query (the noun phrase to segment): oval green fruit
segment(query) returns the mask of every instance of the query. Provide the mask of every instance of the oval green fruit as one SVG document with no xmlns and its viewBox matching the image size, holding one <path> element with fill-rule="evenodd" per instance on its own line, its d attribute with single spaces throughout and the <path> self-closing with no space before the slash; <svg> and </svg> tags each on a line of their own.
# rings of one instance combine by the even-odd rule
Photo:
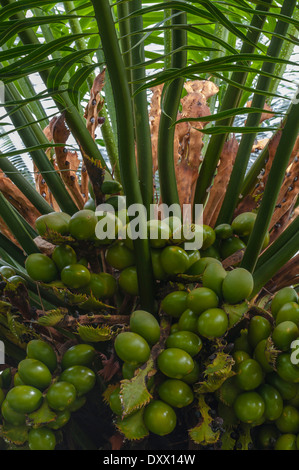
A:
<svg viewBox="0 0 299 470">
<path fill-rule="evenodd" d="M 190 386 L 184 382 L 180 380 L 174 379 L 167 379 L 159 386 L 158 391 L 159 396 L 161 400 L 167 403 L 171 406 L 177 408 L 181 408 L 187 406 L 193 402 L 194 396 L 193 392 Z"/>
<path fill-rule="evenodd" d="M 187 331 L 192 332 L 197 334 L 198 332 L 197 327 L 198 315 L 193 312 L 192 310 L 188 309 L 186 309 L 182 314 L 179 319 L 178 324 L 178 329 L 181 331 Z"/>
<path fill-rule="evenodd" d="M 277 325 L 285 321 L 290 321 L 294 322 L 298 327 L 299 325 L 299 304 L 295 302 L 287 302 L 280 308 L 277 314 L 276 319 L 276 325 Z"/>
<path fill-rule="evenodd" d="M 91 365 L 95 357 L 96 352 L 93 346 L 86 344 L 78 344 L 69 348 L 64 354 L 62 358 L 61 364 L 62 370 L 66 369 L 75 365 L 87 366 Z"/>
<path fill-rule="evenodd" d="M 67 408 L 73 404 L 76 398 L 76 389 L 73 384 L 66 382 L 61 381 L 55 383 L 50 386 L 47 392 L 46 397 L 48 404 L 53 410 L 58 411 L 63 411 Z"/>
<path fill-rule="evenodd" d="M 89 270 L 84 266 L 80 264 L 73 264 L 63 268 L 61 272 L 61 280 L 66 286 L 70 288 L 77 289 L 86 286 L 90 281 L 91 275 Z"/>
<path fill-rule="evenodd" d="M 247 359 L 241 362 L 237 367 L 236 383 L 239 388 L 246 391 L 254 390 L 261 385 L 263 378 L 263 372 L 259 363 L 253 359 Z"/>
<path fill-rule="evenodd" d="M 216 239 L 216 235 L 214 229 L 211 227 L 207 225 L 203 225 L 203 241 L 201 249 L 204 250 L 208 249 L 211 245 L 212 246 Z"/>
<path fill-rule="evenodd" d="M 51 372 L 54 372 L 57 366 L 57 357 L 52 346 L 48 343 L 41 340 L 37 339 L 35 340 L 31 340 L 27 345 L 26 349 L 26 353 L 28 358 L 36 359 L 40 361 L 46 365 Z"/>
<path fill-rule="evenodd" d="M 45 235 L 48 230 L 56 232 L 62 235 L 65 235 L 69 233 L 69 223 L 71 216 L 63 212 L 55 212 L 43 215 L 37 218 L 35 222 L 35 227 L 39 235 L 41 236 Z"/>
<path fill-rule="evenodd" d="M 109 397 L 109 405 L 113 413 L 114 413 L 119 416 L 121 416 L 123 412 L 122 403 L 121 404 L 120 393 L 120 386 L 119 386 L 113 390 Z"/>
<path fill-rule="evenodd" d="M 222 241 L 220 249 L 220 251 L 222 259 L 225 259 L 229 257 L 238 251 L 246 248 L 246 244 L 239 238 L 237 237 L 232 237 Z"/>
<path fill-rule="evenodd" d="M 289 405 L 285 405 L 287 406 L 284 406 L 282 412 L 278 418 L 275 423 L 279 431 L 283 433 L 290 433 L 297 434 L 299 431 L 299 411 L 294 407 Z"/>
<path fill-rule="evenodd" d="M 264 415 L 266 420 L 273 421 L 277 420 L 281 415 L 283 411 L 283 400 L 279 392 L 272 386 L 268 384 L 262 384 L 257 390 L 259 394 L 263 399 L 265 404 L 265 410 Z"/>
<path fill-rule="evenodd" d="M 278 451 L 282 451 L 297 450 L 296 439 L 297 439 L 295 434 L 291 434 L 287 433 L 288 434 L 283 434 L 278 437 L 275 446 L 274 450 Z"/>
<path fill-rule="evenodd" d="M 38 281 L 45 282 L 49 282 L 53 281 L 58 278 L 58 271 L 56 266 L 53 260 L 47 256 L 41 253 L 31 253 L 27 258 L 25 262 L 25 267 L 28 274 L 33 280 Z"/>
<path fill-rule="evenodd" d="M 77 260 L 77 256 L 76 253 L 72 247 L 68 245 L 58 245 L 54 250 L 52 255 L 52 259 L 55 263 L 60 272 L 65 267 L 72 264 L 76 264 Z"/>
<path fill-rule="evenodd" d="M 199 315 L 197 326 L 199 334 L 207 338 L 216 338 L 220 337 L 224 335 L 228 327 L 228 317 L 224 310 L 217 308 L 210 308 Z"/>
<path fill-rule="evenodd" d="M 194 367 L 191 372 L 190 372 L 182 377 L 183 378 L 179 379 L 188 384 L 193 384 L 199 381 L 200 373 L 200 368 L 198 362 L 197 363 L 194 359 Z"/>
<path fill-rule="evenodd" d="M 187 308 L 187 302 L 188 292 L 184 291 L 175 291 L 170 293 L 165 296 L 161 303 L 161 307 L 164 312 L 169 315 L 175 318 L 179 318 L 182 314 Z"/>
<path fill-rule="evenodd" d="M 46 427 L 41 427 L 37 428 L 34 428 L 29 431 L 28 436 L 28 444 L 30 450 L 54 450 L 56 445 L 56 438 L 54 432 L 50 429 Z"/>
<path fill-rule="evenodd" d="M 297 391 L 296 384 L 288 382 L 287 382 L 280 377 L 276 372 L 272 372 L 269 374 L 267 374 L 266 378 L 266 382 L 273 386 L 281 395 L 284 401 L 285 400 L 289 400 L 293 399 L 296 395 Z"/>
<path fill-rule="evenodd" d="M 209 264 L 214 263 L 221 265 L 221 262 L 217 259 L 213 257 L 203 257 L 191 265 L 186 272 L 186 274 L 191 275 L 201 275 Z"/>
<path fill-rule="evenodd" d="M 188 294 L 187 301 L 187 307 L 193 311 L 194 313 L 198 315 L 208 309 L 218 307 L 219 301 L 217 294 L 212 290 L 206 287 L 200 287 L 194 289 Z"/>
<path fill-rule="evenodd" d="M 110 194 L 108 195 L 116 194 L 120 193 L 122 190 L 122 184 L 115 180 L 110 180 L 112 181 L 104 181 L 101 186 L 101 192 L 104 194 Z"/>
<path fill-rule="evenodd" d="M 19 413 L 30 413 L 34 411 L 39 408 L 42 402 L 43 398 L 42 392 L 36 388 L 28 385 L 19 385 L 10 389 L 7 394 L 6 399 L 8 403 L 11 408 Z"/>
<path fill-rule="evenodd" d="M 266 318 L 259 315 L 254 315 L 250 320 L 248 328 L 248 339 L 250 344 L 252 348 L 255 348 L 259 342 L 263 340 L 268 338 L 270 336 L 272 329 L 271 323 Z"/>
<path fill-rule="evenodd" d="M 158 367 L 163 374 L 170 378 L 181 379 L 190 372 L 191 372 L 194 367 L 194 363 L 192 357 L 186 352 L 178 348 L 169 348 L 162 351 L 158 357 L 157 364 L 158 362 Z"/>
<path fill-rule="evenodd" d="M 231 225 L 226 223 L 222 223 L 224 224 L 218 224 L 220 225 L 216 226 L 214 230 L 216 235 L 216 238 L 220 240 L 224 240 L 229 238 L 233 236 L 233 231 Z"/>
<path fill-rule="evenodd" d="M 69 232 L 75 239 L 80 240 L 93 240 L 95 236 L 95 228 L 98 220 L 93 210 L 84 209 L 75 213 L 71 218 L 69 222 Z"/>
<path fill-rule="evenodd" d="M 241 237 L 247 236 L 250 235 L 253 229 L 256 220 L 257 214 L 252 212 L 244 212 L 235 217 L 232 223 L 232 229 L 235 234 Z"/>
<path fill-rule="evenodd" d="M 171 231 L 169 226 L 164 222 L 160 220 L 152 219 L 147 222 L 147 231 L 150 244 L 153 248 L 161 248 L 165 246 L 171 235 Z"/>
<path fill-rule="evenodd" d="M 167 274 L 164 269 L 161 262 L 161 257 L 162 249 L 153 249 L 152 247 L 151 252 L 151 257 L 153 272 L 154 278 L 157 280 L 166 280 L 167 278 Z"/>
<path fill-rule="evenodd" d="M 287 351 L 290 347 L 292 342 L 299 337 L 299 330 L 297 326 L 294 322 L 290 321 L 285 321 L 278 324 L 273 330 L 272 337 L 274 344 L 279 350 L 283 351 Z"/>
<path fill-rule="evenodd" d="M 289 353 L 283 353 L 278 355 L 276 362 L 276 369 L 278 374 L 284 381 L 294 383 L 299 383 L 299 367 L 292 363 L 291 356 Z"/>
<path fill-rule="evenodd" d="M 90 369 L 84 366 L 78 365 L 74 365 L 64 370 L 59 377 L 59 381 L 68 382 L 72 384 L 75 388 L 77 392 L 77 396 L 80 397 L 84 395 L 90 391 L 94 386 L 96 382 L 96 376 L 94 372 Z"/>
<path fill-rule="evenodd" d="M 21 361 L 18 366 L 18 372 L 20 377 L 24 384 L 29 385 L 36 388 L 40 390 L 44 390 L 50 385 L 52 378 L 51 372 L 45 364 L 40 361 L 32 358 L 28 358 Z"/>
<path fill-rule="evenodd" d="M 149 429 L 149 431 L 160 436 L 163 436 L 171 433 L 175 429 L 177 420 L 176 415 L 172 407 L 166 403 L 160 400 L 154 400 L 146 406 L 144 413 L 144 422 L 145 426 Z"/>
<path fill-rule="evenodd" d="M 223 297 L 222 296 L 222 285 L 227 273 L 223 266 L 216 263 L 210 263 L 206 268 L 203 273 L 202 282 L 203 286 L 212 290 L 216 293 L 219 298 Z"/>
<path fill-rule="evenodd" d="M 11 267 L 9 266 L 1 266 L 0 269 L 0 276 L 3 276 L 3 278 L 7 279 L 15 275 L 17 275 L 16 274 L 15 270 Z"/>
<path fill-rule="evenodd" d="M 263 417 L 265 409 L 265 404 L 262 398 L 257 392 L 253 391 L 248 391 L 250 392 L 245 392 L 238 395 L 234 403 L 234 410 L 239 420 L 245 423 L 251 424 L 257 422 Z"/>
<path fill-rule="evenodd" d="M 133 296 L 137 296 L 139 293 L 139 287 L 138 280 L 137 271 L 135 266 L 130 266 L 121 271 L 119 278 L 119 285 L 124 292 L 128 294 Z"/>
<path fill-rule="evenodd" d="M 235 268 L 235 269 L 227 273 L 222 285 L 222 293 L 225 301 L 231 304 L 236 304 L 248 298 L 252 292 L 254 284 L 252 274 L 244 268 Z"/>
<path fill-rule="evenodd" d="M 188 255 L 186 251 L 180 247 L 176 246 L 168 246 L 163 249 L 161 256 L 161 263 L 164 270 L 167 274 L 172 275 L 183 273 L 188 269 L 189 265 L 189 259 Z"/>
<path fill-rule="evenodd" d="M 150 313 L 146 311 L 142 310 L 137 310 L 131 314 L 130 319 L 130 327 L 131 331 L 136 333 L 143 337 L 149 344 L 153 345 L 159 340 L 160 336 L 160 326 L 156 318 Z"/>
<path fill-rule="evenodd" d="M 202 347 L 202 342 L 199 336 L 191 331 L 178 331 L 169 335 L 166 341 L 166 348 L 177 348 L 181 349 L 185 351 L 193 357 L 199 353 Z"/>
<path fill-rule="evenodd" d="M 143 337 L 136 333 L 132 332 L 122 332 L 116 337 L 114 345 L 116 353 L 120 359 L 126 362 L 135 362 L 144 363 L 148 360 L 150 353 L 150 348 L 147 342 Z"/>
<path fill-rule="evenodd" d="M 268 343 L 268 339 L 264 339 L 258 343 L 254 351 L 253 358 L 254 359 L 260 364 L 262 368 L 265 373 L 269 373 L 273 371 L 273 366 L 270 361 L 271 361 L 271 343 Z M 273 361 L 274 363 L 274 356 L 272 356 Z"/>
<path fill-rule="evenodd" d="M 123 242 L 119 241 L 109 247 L 106 252 L 106 259 L 109 264 L 113 267 L 118 270 L 122 270 L 135 264 L 135 257 L 134 252 L 127 248 Z"/>
<path fill-rule="evenodd" d="M 276 292 L 271 302 L 271 311 L 274 317 L 276 317 L 281 307 L 285 304 L 289 302 L 294 302 L 298 303 L 298 295 L 296 291 L 291 287 L 285 287 Z"/>
<path fill-rule="evenodd" d="M 25 424 L 26 420 L 26 415 L 23 413 L 18 412 L 13 409 L 9 404 L 7 400 L 5 399 L 2 403 L 1 408 L 1 412 L 2 416 L 6 422 L 14 426 L 20 426 Z"/>
</svg>

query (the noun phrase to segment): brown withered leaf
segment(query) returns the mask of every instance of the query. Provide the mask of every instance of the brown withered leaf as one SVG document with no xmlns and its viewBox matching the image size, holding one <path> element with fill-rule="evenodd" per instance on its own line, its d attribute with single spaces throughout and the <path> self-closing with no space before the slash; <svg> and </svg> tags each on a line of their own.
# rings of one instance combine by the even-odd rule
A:
<svg viewBox="0 0 299 470">
<path fill-rule="evenodd" d="M 89 132 L 93 139 L 95 139 L 95 131 L 99 124 L 98 117 L 99 117 L 99 113 L 103 107 L 104 101 L 100 94 L 103 89 L 105 82 L 105 69 L 99 74 L 98 74 L 93 83 L 92 87 L 90 91 L 90 98 L 88 103 L 85 109 L 84 117 L 86 120 L 86 125 Z"/>
<path fill-rule="evenodd" d="M 268 138 L 264 138 L 266 139 L 262 139 L 258 141 L 257 142 L 257 143 L 253 145 L 252 150 L 254 152 L 259 150 L 263 150 L 268 144 L 270 139 Z"/>
<path fill-rule="evenodd" d="M 119 362 L 115 358 L 114 354 L 112 354 L 108 359 L 104 354 L 100 354 L 101 359 L 103 366 L 103 367 L 98 373 L 103 379 L 104 381 L 109 382 L 110 382 L 113 377 L 120 371 L 120 366 Z"/>
<path fill-rule="evenodd" d="M 265 111 L 261 114 L 260 123 L 261 123 L 266 120 L 271 118 L 275 115 L 271 112 L 273 111 L 271 107 L 266 103 L 265 104 L 263 110 Z M 248 101 L 246 105 L 247 107 L 251 107 L 252 103 L 252 101 Z"/>
<path fill-rule="evenodd" d="M 110 442 L 111 446 L 111 450 L 115 450 L 116 451 L 121 449 L 124 443 L 125 439 L 125 438 L 122 434 L 118 433 L 113 434 L 108 440 Z"/>
<path fill-rule="evenodd" d="M 41 214 L 35 207 L 19 189 L 0 169 L 0 191 L 5 197 L 17 210 L 25 219 L 32 227 L 34 227 L 35 221 Z"/>
<path fill-rule="evenodd" d="M 271 220 L 270 227 L 274 229 L 271 235 L 271 242 L 283 231 L 285 227 L 289 222 L 291 218 L 296 201 L 298 196 L 299 188 L 299 152 L 298 150 L 295 157 L 287 169 L 283 183 L 277 199 L 277 205 Z M 298 137 L 296 145 L 292 154 L 299 148 L 299 139 Z"/>
<path fill-rule="evenodd" d="M 272 293 L 276 292 L 284 287 L 293 285 L 298 284 L 299 280 L 299 254 L 298 254 L 287 262 L 265 286 L 266 290 Z"/>
<path fill-rule="evenodd" d="M 189 204 L 193 201 L 196 182 L 198 177 L 198 172 L 201 161 L 201 152 L 203 145 L 203 135 L 200 131 L 206 124 L 199 121 L 178 123 L 175 130 L 174 147 L 174 158 L 177 184 L 179 196 L 180 204 Z M 178 119 L 191 118 L 197 118 L 210 115 L 210 110 L 207 104 L 207 99 L 218 92 L 218 88 L 213 82 L 196 80 L 187 82 L 184 84 L 187 94 L 181 100 L 182 111 L 178 114 Z"/>
<path fill-rule="evenodd" d="M 81 195 L 81 190 L 76 173 L 79 167 L 80 163 L 77 153 L 70 151 L 65 147 L 60 146 L 55 148 L 56 161 L 61 174 L 61 176 L 74 200 L 79 208 L 82 209 L 87 198 L 87 194 L 85 198 Z M 53 123 L 53 139 L 54 143 L 65 144 L 70 136 L 70 130 L 66 127 L 64 113 Z"/>
<path fill-rule="evenodd" d="M 51 256 L 56 246 L 42 238 L 43 237 L 39 236 L 35 238 L 34 241 L 37 246 L 42 253 L 48 255 L 46 256 Z"/>
<path fill-rule="evenodd" d="M 235 137 L 225 142 L 221 155 L 220 161 L 217 169 L 217 173 L 214 179 L 213 185 L 210 191 L 208 200 L 204 210 L 204 223 L 213 227 L 215 225 L 225 194 L 237 153 L 239 145 Z"/>
<path fill-rule="evenodd" d="M 158 141 L 159 127 L 161 112 L 161 98 L 163 87 L 163 85 L 159 85 L 151 89 L 152 95 L 150 105 L 149 116 L 151 135 L 152 148 L 153 168 L 154 175 L 158 169 L 158 162 L 157 153 Z"/>
<path fill-rule="evenodd" d="M 100 204 L 103 200 L 103 195 L 101 191 L 101 186 L 104 179 L 105 170 L 101 166 L 100 161 L 94 161 L 90 155 L 86 155 L 83 149 L 81 147 L 81 152 L 83 156 L 83 163 L 81 175 L 82 180 L 81 185 L 81 190 L 87 198 L 88 196 L 88 180 L 90 180 L 94 191 L 96 204 Z M 96 136 L 95 132 L 100 123 L 99 118 L 99 114 L 104 104 L 104 100 L 100 95 L 105 83 L 105 68 L 95 79 L 92 87 L 90 91 L 90 98 L 85 110 L 84 116 L 86 120 L 86 127 L 94 141 Z"/>
<path fill-rule="evenodd" d="M 254 189 L 251 194 L 249 194 L 240 202 L 235 211 L 234 216 L 235 217 L 239 214 L 245 212 L 250 212 L 257 209 L 261 200 L 272 164 L 281 136 L 281 131 L 278 131 L 270 140 L 268 144 L 268 158 L 265 165 L 265 168 L 263 169 L 258 177 L 258 181 Z"/>
<path fill-rule="evenodd" d="M 17 241 L 2 218 L 0 216 L 0 232 L 15 244 L 20 248 L 21 248 L 20 244 Z"/>
</svg>

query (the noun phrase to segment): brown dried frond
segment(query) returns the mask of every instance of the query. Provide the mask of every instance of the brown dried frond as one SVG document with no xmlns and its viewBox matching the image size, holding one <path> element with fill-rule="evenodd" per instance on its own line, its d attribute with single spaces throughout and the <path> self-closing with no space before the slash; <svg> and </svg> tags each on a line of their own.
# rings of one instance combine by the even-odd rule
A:
<svg viewBox="0 0 299 470">
<path fill-rule="evenodd" d="M 213 185 L 210 191 L 209 197 L 206 206 L 204 210 L 204 223 L 213 227 L 215 224 L 218 217 L 225 194 L 226 190 L 230 177 L 239 146 L 238 142 L 234 136 L 233 138 L 226 142 L 225 143 L 221 155 L 220 162 L 217 169 L 217 173 L 214 179 Z"/>
</svg>

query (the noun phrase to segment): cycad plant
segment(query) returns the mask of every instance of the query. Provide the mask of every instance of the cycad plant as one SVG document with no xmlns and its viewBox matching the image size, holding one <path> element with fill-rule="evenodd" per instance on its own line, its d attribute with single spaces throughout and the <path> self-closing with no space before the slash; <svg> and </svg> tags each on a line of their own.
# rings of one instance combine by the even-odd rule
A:
<svg viewBox="0 0 299 470">
<path fill-rule="evenodd" d="M 73 449 L 127 448 L 151 448 L 154 436 L 169 435 L 168 446 L 175 448 L 178 436 L 183 448 L 268 448 L 276 442 L 277 449 L 295 445 L 299 427 L 297 404 L 282 394 L 277 379 L 297 385 L 299 374 L 289 359 L 291 341 L 299 338 L 298 271 L 298 159 L 299 95 L 295 88 L 297 65 L 293 59 L 298 41 L 298 5 L 295 0 L 155 1 L 126 0 L 56 1 L 0 0 L 1 56 L 0 78 L 2 82 L 0 170 L 0 252 L 1 292 L 0 337 L 5 345 L 6 362 L 1 378 L 2 421 L 1 442 L 2 448 Z M 185 204 L 190 208 L 189 234 L 202 233 L 203 245 L 193 250 L 184 250 L 185 239 L 181 233 Z M 180 209 L 166 220 L 153 220 L 152 206 L 156 203 Z M 268 409 L 268 386 L 281 393 L 279 412 L 271 414 Z M 138 225 L 143 237 L 130 237 L 135 214 L 130 209 L 138 204 Z M 117 236 L 98 237 L 99 225 L 107 228 L 111 220 Z M 293 427 L 283 417 L 283 406 L 290 406 L 298 424 Z M 25 385 L 34 388 L 30 406 L 25 404 Z M 261 424 L 266 420 L 275 422 L 268 438 Z M 36 378 L 34 361 L 43 361 L 43 374 Z M 71 405 L 57 400 L 59 389 L 63 398 L 69 393 Z M 115 208 L 117 214 L 101 210 L 103 202 Z M 255 417 L 247 416 L 251 401 L 258 413 Z M 278 314 L 285 303 L 292 313 Z M 158 239 L 151 238 L 153 228 L 160 230 Z M 203 220 L 197 220 L 199 207 Z"/>
</svg>

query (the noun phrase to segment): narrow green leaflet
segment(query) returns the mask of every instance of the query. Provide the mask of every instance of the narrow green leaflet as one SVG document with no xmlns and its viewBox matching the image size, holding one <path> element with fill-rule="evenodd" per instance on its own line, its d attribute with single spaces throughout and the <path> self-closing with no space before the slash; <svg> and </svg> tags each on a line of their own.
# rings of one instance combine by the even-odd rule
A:
<svg viewBox="0 0 299 470">
<path fill-rule="evenodd" d="M 20 446 L 24 444 L 27 440 L 28 436 L 28 427 L 25 425 L 18 426 L 14 426 L 8 423 L 4 423 L 6 424 L 2 426 L 0 426 L 0 436 L 7 442 L 16 445 Z"/>
<path fill-rule="evenodd" d="M 242 424 L 241 427 L 242 432 L 240 432 L 240 436 L 236 444 L 236 449 L 239 450 L 250 450 L 251 447 L 253 443 L 251 435 L 251 429 L 252 429 L 251 425 L 246 424 Z"/>
<path fill-rule="evenodd" d="M 227 430 L 222 434 L 221 439 L 222 444 L 221 446 L 221 450 L 234 450 L 236 442 L 231 436 L 231 430 Z"/>
<path fill-rule="evenodd" d="M 229 328 L 233 327 L 234 325 L 243 319 L 244 315 L 248 312 L 250 308 L 248 303 L 246 301 L 242 303 L 237 305 L 223 304 L 222 306 L 223 310 L 227 313 L 229 320 Z"/>
<path fill-rule="evenodd" d="M 135 376 L 130 380 L 121 380 L 121 390 L 120 394 L 123 408 L 123 416 L 129 415 L 133 412 L 136 411 L 144 406 L 150 401 L 152 397 L 147 388 L 147 380 L 149 372 L 154 369 L 154 362 L 151 358 L 147 363 L 144 369 L 140 368 Z"/>
<path fill-rule="evenodd" d="M 49 407 L 46 399 L 45 398 L 42 404 L 37 410 L 33 412 L 28 415 L 28 419 L 29 423 L 33 425 L 35 427 L 42 426 L 55 421 L 56 417 L 56 413 L 52 410 Z"/>
<path fill-rule="evenodd" d="M 116 425 L 119 431 L 129 440 L 139 440 L 144 438 L 148 436 L 149 432 L 144 423 L 143 418 L 144 409 L 143 408 L 123 419 L 118 418 Z"/>
<path fill-rule="evenodd" d="M 57 62 L 56 66 L 52 69 L 50 73 L 48 78 L 47 85 L 50 90 L 54 90 L 58 89 L 64 77 L 72 66 L 81 60 L 85 58 L 88 54 L 96 51 L 98 49 L 87 49 L 82 51 L 80 50 L 72 53 Z"/>
<path fill-rule="evenodd" d="M 195 392 L 200 394 L 205 393 L 209 393 L 214 392 L 219 389 L 223 382 L 228 378 L 236 374 L 232 370 L 234 363 L 233 357 L 221 351 L 215 354 L 217 355 L 212 362 L 208 363 L 204 372 L 205 380 L 197 385 L 195 387 Z"/>
<path fill-rule="evenodd" d="M 66 314 L 62 309 L 56 309 L 54 310 L 48 311 L 43 315 L 38 318 L 38 324 L 47 327 L 52 327 L 58 325 L 64 318 Z"/>
<path fill-rule="evenodd" d="M 87 325 L 82 325 L 78 326 L 77 331 L 82 341 L 87 342 L 98 342 L 109 341 L 114 335 L 114 334 L 109 326 L 104 325 L 95 327 Z"/>
<path fill-rule="evenodd" d="M 192 440 L 197 444 L 205 446 L 211 444 L 215 444 L 218 440 L 220 436 L 220 431 L 213 432 L 211 425 L 213 420 L 209 413 L 210 407 L 206 404 L 205 399 L 203 394 L 198 395 L 198 409 L 201 413 L 201 417 L 198 425 L 193 428 L 189 431 L 189 435 Z"/>
</svg>

